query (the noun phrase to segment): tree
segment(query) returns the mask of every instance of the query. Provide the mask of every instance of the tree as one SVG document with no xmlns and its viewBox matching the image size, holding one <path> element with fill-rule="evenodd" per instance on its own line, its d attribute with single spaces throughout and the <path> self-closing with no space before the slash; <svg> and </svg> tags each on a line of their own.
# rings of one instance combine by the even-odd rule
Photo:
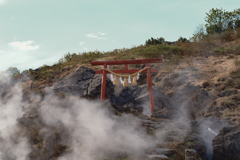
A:
<svg viewBox="0 0 240 160">
<path fill-rule="evenodd" d="M 206 15 L 205 20 L 207 23 L 206 25 L 205 23 L 206 30 L 208 34 L 219 33 L 219 35 L 222 31 L 223 26 L 224 14 L 225 11 L 221 10 L 223 9 L 216 9 L 212 8 L 209 12 L 210 13 L 206 13 L 207 17 Z"/>
<path fill-rule="evenodd" d="M 180 36 L 178 40 L 176 41 L 179 42 L 189 42 L 189 40 L 187 40 L 187 39 Z"/>
<path fill-rule="evenodd" d="M 146 45 L 150 45 L 163 44 L 165 41 L 163 37 L 162 37 L 155 39 L 152 37 L 146 41 L 145 44 Z"/>
<path fill-rule="evenodd" d="M 16 67 L 10 67 L 4 72 L 7 74 L 11 77 L 15 77 L 16 75 L 20 73 L 20 69 L 19 71 Z"/>
<path fill-rule="evenodd" d="M 190 38 L 191 41 L 197 42 L 201 40 L 202 39 L 207 35 L 206 30 L 203 24 L 198 24 L 200 25 L 196 26 L 196 28 L 194 32 L 193 37 Z"/>
<path fill-rule="evenodd" d="M 221 8 L 222 9 L 217 9 L 212 8 L 209 12 L 210 13 L 206 13 L 205 21 L 207 22 L 205 25 L 207 33 L 210 34 L 217 33 L 219 34 L 223 32 L 224 31 L 230 31 L 239 27 L 240 27 L 240 9 L 237 9 L 231 12 L 226 11 Z"/>
</svg>

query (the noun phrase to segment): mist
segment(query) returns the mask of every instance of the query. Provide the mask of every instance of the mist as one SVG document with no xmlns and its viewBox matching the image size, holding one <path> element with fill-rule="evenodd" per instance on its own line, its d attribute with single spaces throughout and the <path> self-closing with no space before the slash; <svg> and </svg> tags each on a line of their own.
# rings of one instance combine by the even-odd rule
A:
<svg viewBox="0 0 240 160">
<path fill-rule="evenodd" d="M 28 102 L 23 100 L 21 82 L 9 86 L 6 88 L 7 92 L 1 100 L 0 125 L 0 159 L 28 159 L 36 150 L 36 145 L 28 141 L 28 137 L 25 135 L 21 135 L 22 130 L 26 133 L 28 128 L 23 127 L 17 122 L 26 123 L 31 123 L 21 118 L 29 115 L 33 116 L 36 114 L 37 120 L 38 122 L 34 124 L 35 127 L 41 129 L 39 131 L 45 144 L 50 143 L 49 138 L 49 130 L 53 130 L 56 126 L 60 126 L 61 136 L 59 143 L 67 147 L 67 151 L 62 155 L 60 155 L 58 159 L 63 160 L 72 159 L 70 160 L 81 159 L 98 160 L 114 156 L 125 156 L 130 155 L 134 157 L 144 156 L 145 150 L 155 145 L 154 139 L 150 136 L 146 136 L 146 131 L 141 128 L 139 122 L 136 117 L 126 114 L 119 116 L 115 115 L 109 108 L 109 102 L 95 101 L 91 101 L 76 97 L 69 97 L 61 98 L 49 88 L 45 88 L 45 94 L 42 100 L 38 95 L 32 94 Z M 33 119 L 32 121 L 37 121 Z"/>
</svg>

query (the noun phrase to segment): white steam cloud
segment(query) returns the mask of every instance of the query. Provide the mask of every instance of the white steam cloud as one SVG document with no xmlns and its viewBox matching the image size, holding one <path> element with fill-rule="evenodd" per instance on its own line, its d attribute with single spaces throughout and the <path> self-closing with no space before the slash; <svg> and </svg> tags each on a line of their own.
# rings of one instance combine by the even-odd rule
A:
<svg viewBox="0 0 240 160">
<path fill-rule="evenodd" d="M 97 160 L 102 159 L 106 153 L 128 154 L 135 155 L 142 154 L 145 149 L 154 144 L 152 140 L 144 138 L 143 133 L 135 130 L 134 124 L 137 120 L 135 118 L 127 116 L 119 117 L 112 115 L 107 108 L 103 107 L 103 103 L 99 102 L 91 102 L 87 100 L 81 99 L 72 100 L 73 104 L 67 108 L 63 108 L 57 107 L 59 102 L 55 102 L 55 105 L 50 106 L 46 104 L 41 108 L 41 114 L 46 124 L 53 125 L 60 121 L 68 130 L 72 139 L 71 144 L 72 152 L 59 158 L 59 159 L 64 160 L 70 159 L 73 160 L 86 160 L 84 159 Z M 129 125 L 129 119 L 131 122 Z"/>
<path fill-rule="evenodd" d="M 1 75 L 0 78 L 0 111 L 1 109 L 0 116 L 0 159 L 14 159 L 25 160 L 30 151 L 28 144 L 28 142 L 26 138 L 20 138 L 13 136 L 16 135 L 19 129 L 17 125 L 16 124 L 16 119 L 17 119 L 23 115 L 22 107 L 24 104 L 22 101 L 22 90 L 20 85 L 18 84 L 11 84 L 7 81 L 10 78 L 3 75 Z M 8 156 L 5 155 L 4 152 L 8 152 Z M 13 88 L 7 88 L 8 86 L 10 87 L 11 86 Z"/>
<path fill-rule="evenodd" d="M 138 129 L 140 125 L 137 121 L 135 117 L 127 115 L 115 116 L 108 108 L 107 103 L 90 101 L 83 99 L 55 99 L 56 95 L 46 88 L 46 93 L 44 98 L 40 103 L 40 98 L 34 95 L 31 99 L 32 103 L 39 103 L 37 110 L 39 116 L 45 125 L 40 127 L 42 133 L 49 130 L 49 126 L 54 126 L 60 123 L 63 125 L 69 135 L 67 136 L 59 142 L 68 147 L 70 151 L 57 158 L 63 160 L 71 159 L 72 160 L 99 160 L 116 155 L 129 155 L 140 156 L 144 155 L 144 151 L 155 144 L 152 138 L 147 138 L 145 130 Z M 19 83 L 13 83 L 15 84 L 1 100 L 0 109 L 1 109 L 0 116 L 0 159 L 12 159 L 23 160 L 28 159 L 29 154 L 35 149 L 32 143 L 29 142 L 29 138 L 20 136 L 24 132 L 22 126 L 17 124 L 17 119 L 23 116 L 23 110 L 32 110 L 29 104 L 22 102 L 22 90 Z M 49 135 L 44 135 L 43 140 L 46 141 Z"/>
</svg>

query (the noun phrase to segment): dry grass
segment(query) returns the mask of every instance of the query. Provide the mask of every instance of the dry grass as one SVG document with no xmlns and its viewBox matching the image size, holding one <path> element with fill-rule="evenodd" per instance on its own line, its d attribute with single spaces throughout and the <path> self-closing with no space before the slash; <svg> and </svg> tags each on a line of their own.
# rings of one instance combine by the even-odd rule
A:
<svg viewBox="0 0 240 160">
<path fill-rule="evenodd" d="M 229 117 L 240 117 L 240 105 L 237 105 L 239 106 L 235 109 L 225 109 L 223 113 L 222 118 Z"/>
</svg>

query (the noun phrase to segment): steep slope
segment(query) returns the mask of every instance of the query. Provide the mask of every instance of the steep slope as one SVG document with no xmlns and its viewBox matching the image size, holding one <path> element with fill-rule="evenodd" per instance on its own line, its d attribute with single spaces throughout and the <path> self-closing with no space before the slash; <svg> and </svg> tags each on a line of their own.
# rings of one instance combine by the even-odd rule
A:
<svg viewBox="0 0 240 160">
<path fill-rule="evenodd" d="M 66 67 L 56 73 L 51 79 L 45 80 L 33 81 L 26 77 L 19 80 L 3 81 L 1 78 L 1 101 L 2 113 L 6 113 L 7 117 L 13 117 L 7 120 L 4 116 L 0 118 L 3 127 L 0 133 L 0 157 L 4 159 L 17 159 L 27 157 L 31 159 L 88 159 L 92 160 L 123 159 L 168 159 L 185 159 L 185 149 L 195 149 L 197 157 L 203 159 L 211 159 L 217 151 L 212 152 L 212 141 L 221 128 L 238 125 L 240 121 L 239 96 L 239 56 L 231 56 L 213 57 L 185 57 L 178 64 L 174 64 L 167 60 L 162 63 L 151 65 L 160 71 L 152 75 L 152 79 L 156 109 L 153 111 L 153 115 L 149 117 L 149 102 L 147 93 L 146 76 L 141 75 L 137 86 L 128 85 L 128 87 L 114 86 L 109 78 L 107 81 L 107 101 L 103 102 L 99 101 L 101 82 L 101 76 L 95 75 L 94 70 L 81 66 L 76 68 Z M 217 143 L 221 147 L 221 142 L 218 138 Z"/>
</svg>

